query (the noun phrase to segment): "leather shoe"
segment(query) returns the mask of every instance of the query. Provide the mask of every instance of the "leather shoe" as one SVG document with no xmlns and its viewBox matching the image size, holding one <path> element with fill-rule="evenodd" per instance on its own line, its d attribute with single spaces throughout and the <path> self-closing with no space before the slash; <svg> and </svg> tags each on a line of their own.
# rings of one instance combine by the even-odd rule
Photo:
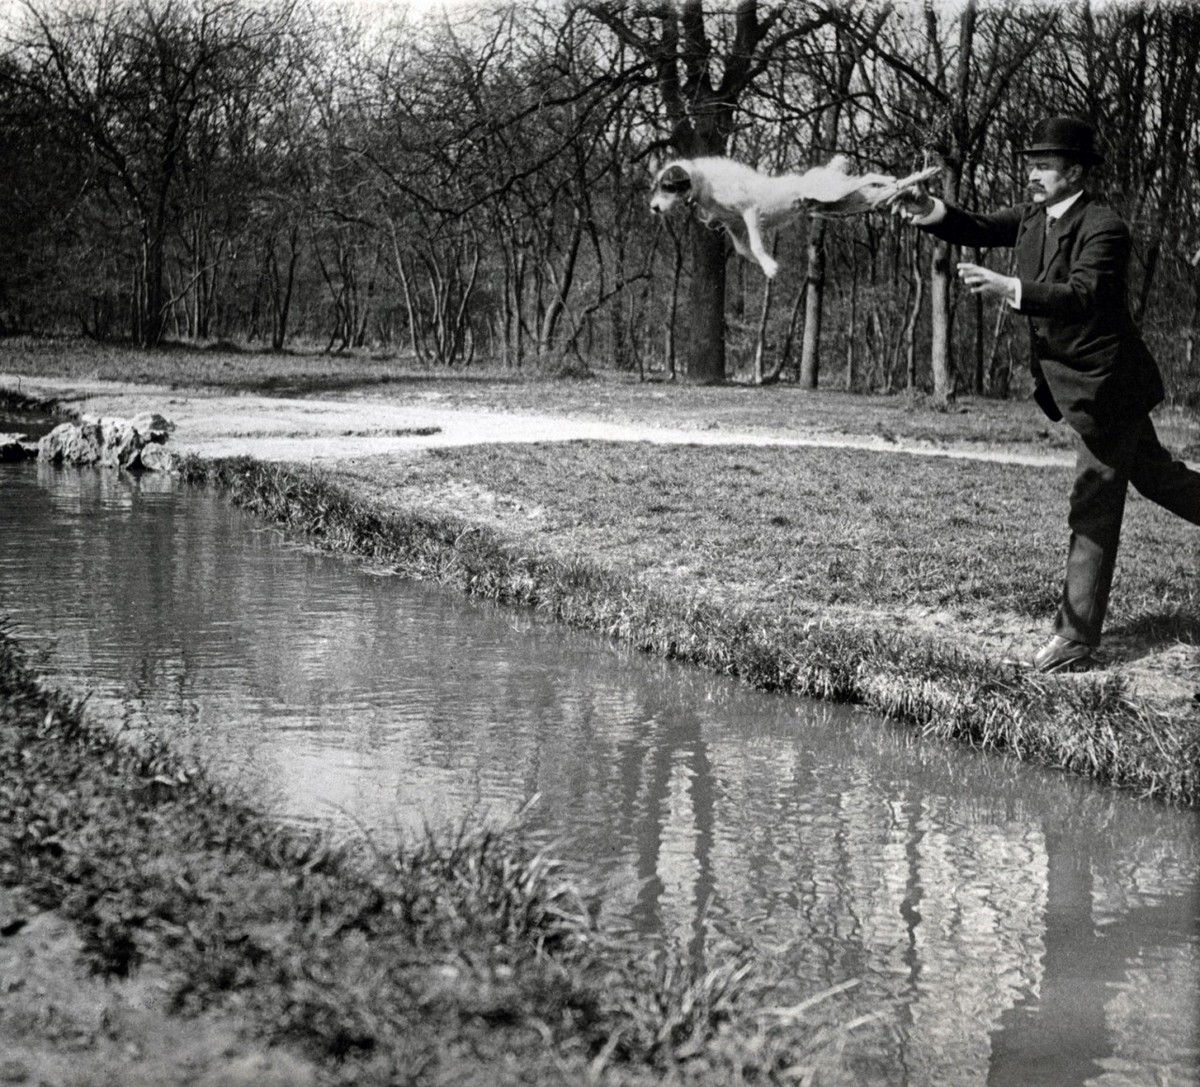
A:
<svg viewBox="0 0 1200 1087">
<path fill-rule="evenodd" d="M 1059 635 L 1055 635 L 1034 654 L 1031 665 L 1035 671 L 1042 673 L 1054 673 L 1086 670 L 1094 664 L 1093 647 Z"/>
</svg>

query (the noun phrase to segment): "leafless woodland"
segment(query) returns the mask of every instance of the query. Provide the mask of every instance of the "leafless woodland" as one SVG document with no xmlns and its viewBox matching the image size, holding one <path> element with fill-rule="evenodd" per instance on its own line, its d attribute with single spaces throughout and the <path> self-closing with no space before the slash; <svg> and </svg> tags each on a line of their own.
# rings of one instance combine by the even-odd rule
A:
<svg viewBox="0 0 1200 1087">
<path fill-rule="evenodd" d="M 844 152 L 857 169 L 901 174 L 931 162 L 943 165 L 939 190 L 955 203 L 983 207 L 1022 199 L 1021 142 L 1041 115 L 1077 112 L 1099 126 L 1109 156 L 1096 184 L 1131 222 L 1135 241 L 1132 306 L 1179 402 L 1200 399 L 1200 8 L 1185 3 L 839 2 L 481 2 L 440 12 L 275 0 L 25 0 L 9 10 L 0 67 L 0 332 L 73 333 L 153 347 L 169 341 L 407 354 L 423 365 L 626 369 L 709 382 L 735 377 L 874 391 L 914 388 L 943 405 L 961 391 L 1003 397 L 1022 380 L 1024 332 L 1006 312 L 957 291 L 948 248 L 879 214 L 798 223 L 774 239 L 783 270 L 773 283 L 731 254 L 725 238 L 684 219 L 656 222 L 647 208 L 653 166 L 674 155 L 728 154 L 770 171 L 803 169 Z"/>
</svg>

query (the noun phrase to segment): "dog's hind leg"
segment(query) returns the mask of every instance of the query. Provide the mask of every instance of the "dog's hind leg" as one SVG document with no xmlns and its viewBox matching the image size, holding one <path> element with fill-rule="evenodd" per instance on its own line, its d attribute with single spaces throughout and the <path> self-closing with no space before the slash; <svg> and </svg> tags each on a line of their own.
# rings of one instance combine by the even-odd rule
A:
<svg viewBox="0 0 1200 1087">
<path fill-rule="evenodd" d="M 752 207 L 745 212 L 743 216 L 747 238 L 742 242 L 744 247 L 748 242 L 749 253 L 743 247 L 739 247 L 739 251 L 745 256 L 754 258 L 762 269 L 767 278 L 774 278 L 778 269 L 778 264 L 765 249 L 760 229 L 758 210 Z M 735 246 L 739 245 L 738 240 L 735 236 Z"/>
</svg>

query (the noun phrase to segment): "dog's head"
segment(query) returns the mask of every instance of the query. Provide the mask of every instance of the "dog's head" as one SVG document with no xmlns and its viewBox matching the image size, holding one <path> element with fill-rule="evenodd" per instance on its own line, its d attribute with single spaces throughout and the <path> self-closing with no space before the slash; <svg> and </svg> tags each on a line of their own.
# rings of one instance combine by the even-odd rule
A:
<svg viewBox="0 0 1200 1087">
<path fill-rule="evenodd" d="M 687 204 L 692 195 L 692 181 L 688 163 L 684 161 L 675 161 L 667 164 L 657 174 L 650 203 L 650 210 L 656 214 L 666 214 L 679 204 Z"/>
</svg>

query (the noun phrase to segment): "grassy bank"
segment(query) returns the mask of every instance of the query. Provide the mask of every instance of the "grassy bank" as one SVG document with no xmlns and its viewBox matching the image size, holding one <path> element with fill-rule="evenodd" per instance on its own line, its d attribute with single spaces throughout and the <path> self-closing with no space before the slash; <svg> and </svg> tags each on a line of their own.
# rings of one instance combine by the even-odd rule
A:
<svg viewBox="0 0 1200 1087">
<path fill-rule="evenodd" d="M 280 1083 L 425 1084 L 720 1084 L 795 1081 L 798 1072 L 822 1067 L 822 1083 L 837 1082 L 836 1032 L 813 1013 L 765 1023 L 756 1015 L 749 968 L 736 961 L 701 970 L 676 954 L 645 955 L 598 932 L 579 892 L 564 882 L 554 863 L 523 851 L 518 832 L 470 831 L 418 841 L 382 855 L 359 843 L 337 847 L 321 836 L 277 825 L 159 745 L 132 745 L 86 719 L 78 706 L 42 689 L 17 645 L 0 629 L 0 888 L 19 888 L 1 918 L 4 939 L 13 939 L 30 919 L 52 910 L 75 927 L 88 969 L 111 985 L 150 970 L 174 1030 L 201 1014 L 227 1018 L 242 1036 L 296 1055 Z M 30 989 L 0 1004 L 0 1047 L 8 1056 L 4 1072 L 42 1083 L 39 1053 L 74 1054 L 79 1075 L 52 1082 L 173 1085 L 200 1082 L 198 1070 L 176 1055 L 154 1071 L 143 1066 L 112 1017 L 100 1015 L 73 1034 L 65 1029 L 67 993 Z M 96 1053 L 106 1037 L 122 1047 L 112 1075 Z M 7 981 L 9 996 L 25 983 L 16 974 Z"/>
<path fill-rule="evenodd" d="M 913 463 L 905 476 L 872 455 L 842 449 L 805 453 L 805 471 L 789 451 L 572 445 L 443 451 L 405 464 L 369 461 L 332 475 L 241 460 L 189 465 L 188 475 L 223 487 L 234 501 L 332 548 L 370 558 L 410 576 L 436 580 L 496 601 L 539 608 L 561 622 L 602 632 L 649 652 L 695 663 L 765 688 L 859 703 L 936 737 L 1001 751 L 1188 806 L 1200 802 L 1200 718 L 1190 701 L 1177 713 L 1132 696 L 1120 669 L 1080 676 L 1038 677 L 988 650 L 989 640 L 968 635 L 1001 609 L 1021 623 L 1051 607 L 1057 534 L 1040 510 L 1059 481 L 1030 488 L 1026 469 L 974 464 Z M 1186 526 L 1152 517 L 1130 546 L 1170 550 L 1178 531 L 1177 572 L 1159 567 L 1126 585 L 1124 606 L 1148 638 L 1195 639 L 1197 603 Z M 1037 525 L 1047 544 L 1033 547 L 1017 525 Z M 930 624 L 910 620 L 924 611 Z"/>
</svg>

